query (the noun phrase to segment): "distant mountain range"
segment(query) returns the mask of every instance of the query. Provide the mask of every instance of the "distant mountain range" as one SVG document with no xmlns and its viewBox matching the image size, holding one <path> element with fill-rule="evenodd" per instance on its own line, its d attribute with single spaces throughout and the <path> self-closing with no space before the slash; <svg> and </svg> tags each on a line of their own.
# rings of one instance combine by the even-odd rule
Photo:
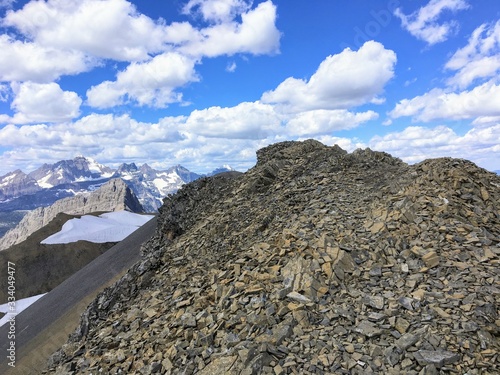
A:
<svg viewBox="0 0 500 375">
<path fill-rule="evenodd" d="M 155 212 L 162 204 L 163 197 L 175 192 L 183 185 L 204 176 L 189 171 L 180 165 L 174 166 L 166 170 L 156 170 L 145 164 L 139 167 L 134 163 L 120 165 L 116 170 L 101 164 L 90 158 L 79 156 L 71 160 L 65 160 L 52 164 L 45 164 L 34 171 L 27 174 L 20 170 L 16 170 L 0 177 L 0 212 L 6 212 L 22 210 L 30 210 L 40 207 L 46 207 L 60 199 L 95 190 L 103 184 L 114 178 L 122 178 L 131 189 L 147 212 Z M 232 167 L 224 166 L 209 174 L 210 175 L 232 170 Z"/>
</svg>

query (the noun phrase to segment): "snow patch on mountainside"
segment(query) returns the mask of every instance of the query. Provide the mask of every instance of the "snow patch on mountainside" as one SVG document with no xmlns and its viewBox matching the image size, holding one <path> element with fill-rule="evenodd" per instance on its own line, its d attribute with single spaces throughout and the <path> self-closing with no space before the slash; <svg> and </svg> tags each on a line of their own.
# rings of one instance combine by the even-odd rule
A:
<svg viewBox="0 0 500 375">
<path fill-rule="evenodd" d="M 86 215 L 79 218 L 71 219 L 65 223 L 60 231 L 47 238 L 40 243 L 45 244 L 59 244 L 75 242 L 81 240 L 97 243 L 113 242 L 117 242 L 121 241 L 136 230 L 154 217 L 154 215 L 142 215 L 133 213 L 126 211 L 117 211 L 103 214 L 99 216 Z"/>
<path fill-rule="evenodd" d="M 0 320 L 0 327 L 6 323 L 14 316 L 18 314 L 27 308 L 32 304 L 45 295 L 46 293 L 22 299 L 15 301 L 15 305 L 12 305 L 13 309 L 11 311 L 11 306 L 7 303 L 0 305 L 0 313 L 6 314 Z"/>
<path fill-rule="evenodd" d="M 162 190 L 167 188 L 171 185 L 170 184 L 169 182 L 159 178 L 155 179 L 153 181 L 154 186 L 156 187 L 158 191 L 162 191 Z"/>
<path fill-rule="evenodd" d="M 93 159 L 88 157 L 86 158 L 83 156 L 81 156 L 82 159 L 86 159 L 88 163 L 88 168 L 90 172 L 101 175 L 100 176 L 100 178 L 108 178 L 112 176 L 114 172 L 107 167 L 99 163 Z"/>
<path fill-rule="evenodd" d="M 40 187 L 45 189 L 49 189 L 53 187 L 54 186 L 46 181 L 50 180 L 52 177 L 52 175 L 49 175 L 45 176 L 41 179 L 37 180 L 37 183 Z"/>
<path fill-rule="evenodd" d="M 7 186 L 9 184 L 15 179 L 16 175 L 17 174 L 13 173 L 9 175 L 7 175 L 1 180 L 0 187 L 5 186 Z"/>
</svg>

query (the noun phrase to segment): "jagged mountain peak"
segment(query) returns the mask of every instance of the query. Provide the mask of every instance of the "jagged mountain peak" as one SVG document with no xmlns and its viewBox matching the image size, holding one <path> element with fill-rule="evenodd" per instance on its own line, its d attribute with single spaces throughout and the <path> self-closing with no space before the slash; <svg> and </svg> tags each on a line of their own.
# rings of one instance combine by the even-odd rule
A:
<svg viewBox="0 0 500 375">
<path fill-rule="evenodd" d="M 44 164 L 39 168 L 29 174 L 29 176 L 36 180 L 39 186 L 43 188 L 51 188 L 58 185 L 70 183 L 77 181 L 93 180 L 105 177 L 110 177 L 112 174 L 112 169 L 96 162 L 92 159 L 86 158 L 82 156 L 78 156 L 73 159 L 66 160 L 62 160 L 53 164 Z"/>
<path fill-rule="evenodd" d="M 139 169 L 142 171 L 154 171 L 154 168 L 153 168 L 149 165 L 146 163 L 144 163 L 144 165 L 143 163 Z"/>
<path fill-rule="evenodd" d="M 10 172 L 9 172 L 2 176 L 0 176 L 0 179 L 4 179 L 2 178 L 12 175 L 18 175 L 22 174 L 26 175 L 25 174 L 22 170 L 18 169 L 15 170 Z"/>
<path fill-rule="evenodd" d="M 28 175 L 19 169 L 16 169 L 16 170 L 9 172 L 2 176 L 0 176 L 0 186 L 2 186 L 7 184 L 12 181 L 26 178 L 27 176 Z"/>
<path fill-rule="evenodd" d="M 0 177 L 0 200 L 8 199 L 17 194 L 32 194 L 40 190 L 40 188 L 37 183 L 36 180 L 19 169 L 14 171 L 6 174 Z"/>
<path fill-rule="evenodd" d="M 183 181 L 189 182 L 193 181 L 199 178 L 200 176 L 199 174 L 191 172 L 186 168 L 179 164 L 170 168 L 165 172 L 170 173 L 174 173 L 180 177 Z"/>
<path fill-rule="evenodd" d="M 132 162 L 133 163 L 123 163 L 120 165 L 115 173 L 119 173 L 118 174 L 126 172 L 137 172 L 138 170 L 138 168 L 136 164 Z"/>
<path fill-rule="evenodd" d="M 72 196 L 96 189 L 111 178 L 120 178 L 126 181 L 128 185 L 140 200 L 147 212 L 155 212 L 161 206 L 163 198 L 176 191 L 183 185 L 202 176 L 192 172 L 180 164 L 176 165 L 164 170 L 157 170 L 146 164 L 139 166 L 135 163 L 123 163 L 114 170 L 88 157 L 78 155 L 74 159 L 62 160 L 52 164 L 45 163 L 37 169 L 26 175 L 21 171 L 15 171 L 0 178 L 0 211 L 27 210 L 42 206 L 47 206 L 59 199 Z M 219 169 L 210 174 L 224 172 L 227 170 Z"/>
</svg>

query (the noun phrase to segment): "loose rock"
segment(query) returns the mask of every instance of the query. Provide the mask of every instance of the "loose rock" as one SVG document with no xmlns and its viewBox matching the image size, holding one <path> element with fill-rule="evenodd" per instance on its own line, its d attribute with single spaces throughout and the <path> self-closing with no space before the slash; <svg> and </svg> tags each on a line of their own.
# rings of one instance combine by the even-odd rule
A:
<svg viewBox="0 0 500 375">
<path fill-rule="evenodd" d="M 81 323 L 66 345 L 52 357 L 48 373 L 93 374 L 99 373 L 230 374 L 351 374 L 436 374 L 441 373 L 498 374 L 500 283 L 500 177 L 464 160 L 445 158 L 429 160 L 410 166 L 387 154 L 366 149 L 351 153 L 310 140 L 303 142 L 284 142 L 258 150 L 256 167 L 241 175 L 220 175 L 195 181 L 165 199 L 159 215 L 156 235 L 142 247 L 143 260 L 128 271 L 117 284 L 105 290 L 84 312 Z"/>
</svg>

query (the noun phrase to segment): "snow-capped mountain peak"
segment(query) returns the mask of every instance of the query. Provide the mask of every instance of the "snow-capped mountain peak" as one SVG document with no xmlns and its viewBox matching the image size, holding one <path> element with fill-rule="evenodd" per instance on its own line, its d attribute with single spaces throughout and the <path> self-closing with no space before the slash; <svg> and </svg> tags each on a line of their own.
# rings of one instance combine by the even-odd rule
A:
<svg viewBox="0 0 500 375">
<path fill-rule="evenodd" d="M 113 173 L 112 169 L 98 163 L 92 159 L 89 159 L 82 156 L 78 156 L 71 160 L 63 160 L 53 164 L 45 164 L 33 172 L 29 173 L 29 176 L 36 180 L 38 184 L 41 188 L 51 188 L 55 186 L 67 183 L 95 180 L 110 177 Z"/>
<path fill-rule="evenodd" d="M 0 211 L 9 211 L 23 209 L 31 209 L 52 204 L 56 200 L 94 190 L 112 178 L 120 178 L 125 181 L 137 197 L 147 212 L 155 212 L 163 203 L 163 198 L 176 191 L 183 185 L 203 176 L 192 172 L 181 165 L 176 165 L 164 170 L 157 170 L 146 164 L 139 167 L 134 163 L 123 163 L 115 170 L 99 163 L 93 159 L 79 155 L 72 160 L 63 160 L 53 164 L 44 164 L 33 172 L 26 174 L 19 170 L 10 173 L 0 177 Z M 234 170 L 226 165 L 208 174 L 209 176 L 219 173 Z"/>
<path fill-rule="evenodd" d="M 113 175 L 114 171 L 110 168 L 103 165 L 91 158 L 86 158 L 82 156 L 83 158 L 87 160 L 88 164 L 88 169 L 93 173 L 97 173 L 101 174 L 102 177 L 110 177 Z"/>
<path fill-rule="evenodd" d="M 8 199 L 13 196 L 17 194 L 32 194 L 41 189 L 40 188 L 35 180 L 20 170 L 19 169 L 0 177 L 0 200 Z"/>
<path fill-rule="evenodd" d="M 200 177 L 200 175 L 194 173 L 179 165 L 175 166 L 163 171 L 153 169 L 148 164 L 144 164 L 139 168 L 133 163 L 129 164 L 122 164 L 115 173 L 113 177 L 119 177 L 126 181 L 147 211 L 151 212 L 156 210 L 162 205 L 164 197 L 176 191 L 183 185 Z"/>
</svg>

